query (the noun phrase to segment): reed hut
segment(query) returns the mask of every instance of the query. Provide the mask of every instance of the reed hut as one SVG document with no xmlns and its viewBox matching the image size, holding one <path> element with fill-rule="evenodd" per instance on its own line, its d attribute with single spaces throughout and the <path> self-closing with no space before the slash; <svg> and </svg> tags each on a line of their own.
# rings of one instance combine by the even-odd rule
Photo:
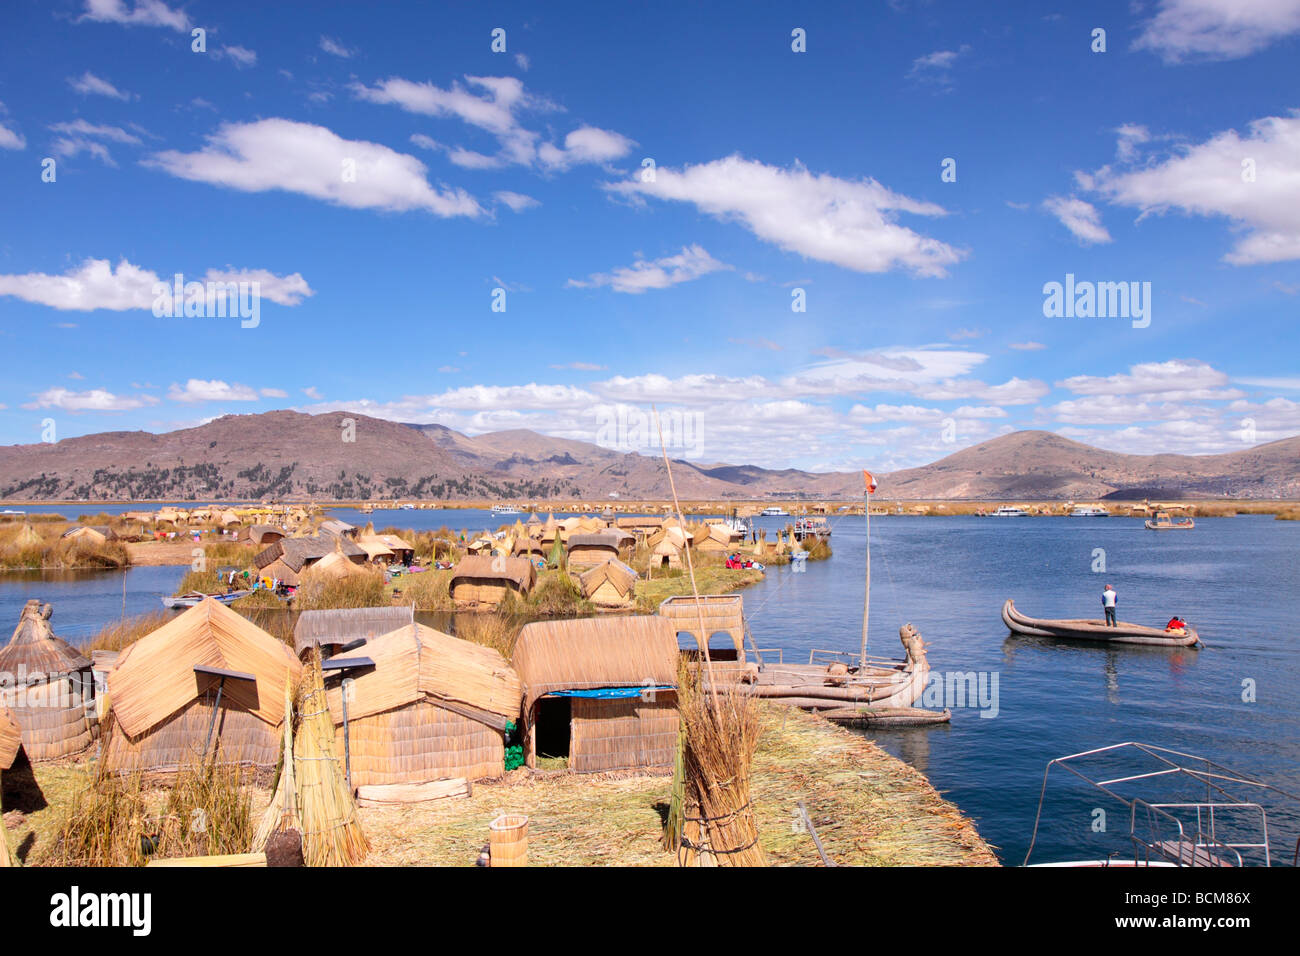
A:
<svg viewBox="0 0 1300 956">
<path fill-rule="evenodd" d="M 540 540 L 534 537 L 521 537 L 516 539 L 511 550 L 511 557 L 525 557 L 535 562 L 539 559 L 545 559 L 546 552 Z"/>
<path fill-rule="evenodd" d="M 357 545 L 356 550 L 361 552 L 360 560 L 356 554 L 351 555 L 344 552 L 342 546 L 343 538 L 335 538 L 335 548 L 323 557 L 304 568 L 300 576 L 300 582 L 305 583 L 310 580 L 342 580 L 350 577 L 361 576 L 376 572 L 368 571 L 363 565 L 365 552 Z"/>
<path fill-rule="evenodd" d="M 701 534 L 694 545 L 698 551 L 704 553 L 725 553 L 734 551 L 736 547 L 743 539 L 743 535 L 734 532 L 727 526 L 720 524 L 710 524 L 706 526 L 706 533 Z"/>
<path fill-rule="evenodd" d="M 25 521 L 10 545 L 16 549 L 35 547 L 43 547 L 45 542 L 43 538 L 28 521 Z"/>
<path fill-rule="evenodd" d="M 689 546 L 693 536 L 677 525 L 663 527 L 646 541 L 651 553 L 651 567 L 680 568 L 685 567 L 685 549 Z"/>
<path fill-rule="evenodd" d="M 63 533 L 61 537 L 65 540 L 101 545 L 117 537 L 109 526 L 74 526 Z"/>
<path fill-rule="evenodd" d="M 0 653 L 0 703 L 10 708 L 22 729 L 23 744 L 31 761 L 53 760 L 81 752 L 91 745 L 98 729 L 95 714 L 95 692 L 91 661 L 53 633 L 50 623 L 52 606 L 30 599 L 24 607 L 10 641 Z"/>
<path fill-rule="evenodd" d="M 22 743 L 20 727 L 12 713 L 4 705 L 0 703 L 0 771 L 9 770 L 15 763 L 18 753 L 22 747 Z M 4 835 L 0 832 L 0 840 L 4 840 Z"/>
<path fill-rule="evenodd" d="M 529 559 L 521 557 L 495 557 L 470 555 L 461 559 L 456 565 L 449 583 L 450 594 L 457 607 L 496 606 L 509 594 L 525 596 L 536 583 L 536 569 Z"/>
<path fill-rule="evenodd" d="M 679 727 L 676 702 L 677 646 L 674 630 L 666 620 L 651 616 L 622 616 L 529 623 L 520 632 L 512 660 L 523 686 L 524 750 L 527 765 L 535 768 L 539 756 L 566 757 L 569 769 L 580 772 L 671 767 L 675 759 Z"/>
<path fill-rule="evenodd" d="M 414 608 L 410 606 L 389 606 L 360 608 L 309 610 L 301 612 L 294 626 L 294 641 L 295 651 L 301 660 L 315 647 L 320 645 L 323 658 L 336 654 L 346 645 L 375 638 L 414 621 Z"/>
<path fill-rule="evenodd" d="M 458 639 L 413 621 L 338 656 L 344 659 L 368 658 L 374 665 L 348 672 L 346 689 L 338 679 L 329 680 L 327 698 L 336 729 L 339 752 L 347 754 L 352 786 L 414 784 L 461 776 L 469 780 L 501 776 L 504 770 L 506 724 L 518 720 L 521 690 L 518 678 L 506 660 L 494 649 Z M 344 724 L 344 696 L 346 700 L 346 735 Z"/>
<path fill-rule="evenodd" d="M 262 576 L 277 579 L 291 587 L 301 584 L 301 575 L 309 567 L 335 551 L 340 551 L 353 562 L 358 564 L 364 560 L 365 552 L 349 539 L 323 535 L 310 537 L 285 537 L 275 541 L 255 556 L 254 561 Z"/>
<path fill-rule="evenodd" d="M 579 575 L 579 586 L 583 597 L 599 607 L 614 608 L 622 608 L 631 607 L 635 600 L 635 584 L 638 579 L 636 571 L 617 559 L 608 559 Z"/>
<path fill-rule="evenodd" d="M 266 524 L 253 524 L 241 530 L 238 539 L 241 543 L 250 544 L 260 548 L 264 548 L 285 537 L 285 533 L 283 529 Z"/>
<path fill-rule="evenodd" d="M 289 647 L 231 609 L 209 598 L 123 650 L 107 679 L 111 705 L 102 757 L 104 768 L 116 772 L 173 773 L 212 752 L 222 761 L 268 772 L 274 769 L 280 757 L 286 681 L 297 681 L 303 668 Z"/>
<path fill-rule="evenodd" d="M 398 535 L 385 533 L 376 536 L 393 554 L 393 562 L 398 564 L 407 565 L 411 564 L 415 555 L 415 546 Z"/>
<path fill-rule="evenodd" d="M 319 534 L 355 538 L 359 530 L 353 525 L 340 519 L 327 519 L 320 522 L 318 529 Z"/>
<path fill-rule="evenodd" d="M 634 540 L 630 534 L 616 531 L 603 531 L 605 532 L 572 535 L 568 541 L 567 563 L 572 568 L 590 568 L 612 559 L 618 560 L 622 551 L 631 546 Z"/>
</svg>

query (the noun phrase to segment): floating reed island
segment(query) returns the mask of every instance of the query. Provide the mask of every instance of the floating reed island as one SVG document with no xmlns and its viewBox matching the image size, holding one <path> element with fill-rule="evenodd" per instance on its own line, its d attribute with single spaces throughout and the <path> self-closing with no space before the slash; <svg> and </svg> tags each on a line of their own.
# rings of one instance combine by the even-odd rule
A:
<svg viewBox="0 0 1300 956">
<path fill-rule="evenodd" d="M 69 658 L 66 674 L 91 670 L 107 693 L 88 710 L 73 742 L 82 752 L 32 761 L 23 749 L 23 716 L 5 705 L 0 722 L 0 754 L 8 765 L 24 767 L 40 799 L 26 802 L 5 844 L 22 864 L 115 865 L 168 862 L 238 865 L 303 862 L 309 865 L 474 863 L 500 808 L 529 818 L 531 864 L 693 865 L 994 863 L 971 824 L 917 773 L 868 742 L 813 715 L 744 693 L 745 661 L 678 651 L 679 620 L 665 615 L 608 615 L 524 624 L 512 635 L 487 627 L 454 637 L 417 622 L 410 607 L 315 611 L 302 614 L 295 634 L 276 637 L 220 602 L 206 600 L 178 615 L 162 615 L 145 634 L 117 635 L 124 648 Z M 48 630 L 46 607 L 33 602 L 19 621 L 17 652 L 66 653 Z M 201 810 L 214 823 L 201 841 L 187 836 L 173 820 Z M 733 639 L 743 644 L 743 620 Z"/>
</svg>

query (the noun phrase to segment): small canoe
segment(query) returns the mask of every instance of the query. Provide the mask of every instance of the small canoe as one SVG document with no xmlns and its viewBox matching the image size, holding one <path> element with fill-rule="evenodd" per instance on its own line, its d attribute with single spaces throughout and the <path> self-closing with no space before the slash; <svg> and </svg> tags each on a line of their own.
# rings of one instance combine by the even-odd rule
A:
<svg viewBox="0 0 1300 956">
<path fill-rule="evenodd" d="M 1177 521 L 1146 520 L 1144 524 L 1147 530 L 1189 530 L 1194 528 L 1195 524 L 1193 519 L 1188 518 Z"/>
<path fill-rule="evenodd" d="M 228 604 L 251 593 L 248 589 L 218 594 L 208 594 L 192 591 L 184 594 L 172 596 L 166 596 L 162 598 L 163 606 L 169 608 L 187 608 L 196 606 L 208 597 L 220 603 Z"/>
<path fill-rule="evenodd" d="M 1195 629 L 1191 627 L 1174 631 L 1122 622 L 1113 627 L 1107 626 L 1104 620 L 1090 619 L 1035 619 L 1022 614 L 1015 608 L 1013 600 L 1007 599 L 1002 608 L 1002 619 L 1013 635 L 1096 641 L 1106 643 L 1121 643 L 1163 646 L 1194 646 L 1200 641 Z"/>
</svg>

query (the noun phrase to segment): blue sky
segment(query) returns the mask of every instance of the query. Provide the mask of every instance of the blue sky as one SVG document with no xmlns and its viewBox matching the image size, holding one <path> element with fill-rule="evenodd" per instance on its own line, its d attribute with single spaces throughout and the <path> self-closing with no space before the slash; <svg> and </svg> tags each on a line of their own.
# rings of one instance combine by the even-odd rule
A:
<svg viewBox="0 0 1300 956">
<path fill-rule="evenodd" d="M 302 6 L 149 0 L 8 3 L 0 16 L 0 343 L 10 362 L 0 392 L 0 443 L 38 442 L 52 418 L 58 439 L 105 430 L 171 430 L 236 412 L 346 409 L 402 421 L 439 422 L 471 434 L 516 427 L 596 442 L 603 410 L 656 403 L 693 421 L 697 459 L 827 469 L 908 467 L 1018 428 L 1042 428 L 1124 452 L 1218 453 L 1300 433 L 1300 384 L 1293 329 L 1300 298 L 1300 0 L 1170 0 L 1072 5 L 952 3 L 628 5 L 593 15 L 588 4 Z M 153 284 L 179 273 L 187 280 L 259 281 L 259 324 L 244 329 L 237 317 L 154 316 Z M 1045 317 L 1044 284 L 1075 280 L 1150 284 L 1149 325 L 1121 317 Z"/>
</svg>

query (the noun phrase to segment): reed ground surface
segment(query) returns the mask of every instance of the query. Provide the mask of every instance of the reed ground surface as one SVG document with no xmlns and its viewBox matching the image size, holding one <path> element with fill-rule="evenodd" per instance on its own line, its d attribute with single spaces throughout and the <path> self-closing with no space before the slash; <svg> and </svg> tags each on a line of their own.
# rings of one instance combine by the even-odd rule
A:
<svg viewBox="0 0 1300 956">
<path fill-rule="evenodd" d="M 838 865 L 997 865 L 997 858 L 970 821 L 919 773 L 863 737 L 796 709 L 765 703 L 761 706 L 762 732 L 753 765 L 753 796 L 761 843 L 770 865 L 817 866 L 822 864 L 811 835 L 797 814 L 802 800 L 829 858 Z M 672 866 L 675 855 L 663 849 L 663 823 L 673 786 L 670 773 L 571 774 L 561 771 L 536 773 L 520 768 L 495 781 L 475 782 L 471 796 L 402 807 L 360 809 L 361 818 L 372 847 L 366 866 L 469 866 L 488 842 L 488 824 L 502 811 L 529 815 L 529 863 L 536 866 Z M 5 838 L 27 866 L 51 862 L 58 830 L 65 808 L 91 780 L 93 763 L 87 759 L 37 766 L 36 774 L 49 806 L 10 820 Z M 255 787 L 252 804 L 257 813 L 269 802 L 270 791 Z"/>
</svg>

